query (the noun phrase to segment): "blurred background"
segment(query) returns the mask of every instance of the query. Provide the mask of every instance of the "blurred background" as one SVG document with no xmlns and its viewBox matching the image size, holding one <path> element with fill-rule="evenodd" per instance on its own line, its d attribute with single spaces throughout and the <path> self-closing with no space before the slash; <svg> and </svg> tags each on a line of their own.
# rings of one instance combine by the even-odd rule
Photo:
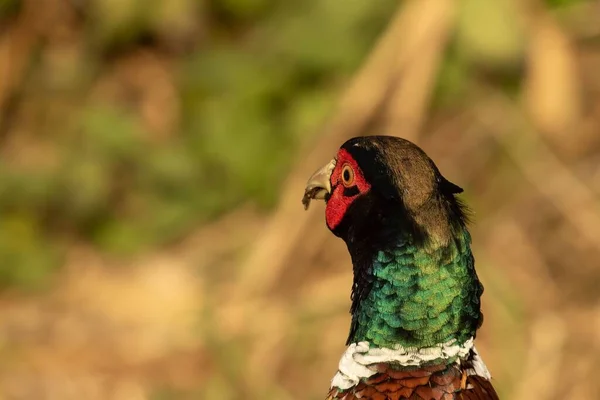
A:
<svg viewBox="0 0 600 400">
<path fill-rule="evenodd" d="M 450 180 L 465 188 L 464 198 L 475 212 L 472 228 L 478 271 L 486 289 L 483 302 L 486 319 L 477 340 L 502 399 L 596 399 L 600 397 L 600 255 L 600 2 L 577 0 L 450 0 L 362 1 L 302 0 L 0 0 L 0 399 L 154 399 L 323 399 L 343 351 L 349 325 L 350 261 L 342 242 L 327 232 L 320 202 L 305 213 L 300 202 L 307 177 L 335 154 L 339 145 L 350 136 L 381 133 L 406 137 L 422 146 Z"/>
</svg>

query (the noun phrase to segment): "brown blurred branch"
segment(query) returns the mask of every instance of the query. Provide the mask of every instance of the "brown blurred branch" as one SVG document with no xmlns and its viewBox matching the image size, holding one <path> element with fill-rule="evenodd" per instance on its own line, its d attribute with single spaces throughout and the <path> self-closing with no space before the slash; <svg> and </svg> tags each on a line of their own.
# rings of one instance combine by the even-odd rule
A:
<svg viewBox="0 0 600 400">
<path fill-rule="evenodd" d="M 538 191 L 546 197 L 549 202 L 561 212 L 566 220 L 591 244 L 600 250 L 600 215 L 597 195 L 562 162 L 528 124 L 523 117 L 508 100 L 501 95 L 497 95 L 489 104 L 481 106 L 478 114 L 484 123 L 489 127 L 488 132 L 495 137 L 523 174 Z M 506 127 L 508 115 L 514 126 Z M 505 135 L 504 132 L 517 132 L 513 135 Z"/>
<path fill-rule="evenodd" d="M 20 85 L 27 69 L 26 65 L 30 58 L 32 50 L 38 38 L 38 33 L 31 27 L 36 26 L 36 9 L 37 5 L 30 2 L 25 2 L 23 6 L 23 10 L 17 19 L 11 24 L 0 31 L 0 135 L 6 121 L 8 109 L 7 103 L 14 94 Z"/>
<path fill-rule="evenodd" d="M 536 130 L 547 139 L 556 145 L 557 150 L 575 157 L 585 148 L 590 139 L 579 125 L 583 114 L 583 98 L 581 88 L 581 77 L 578 72 L 577 51 L 570 37 L 546 10 L 540 10 L 529 22 L 531 39 L 529 44 L 527 62 L 527 68 L 524 85 L 524 93 L 526 109 Z M 577 136 L 580 140 L 568 140 Z"/>
</svg>

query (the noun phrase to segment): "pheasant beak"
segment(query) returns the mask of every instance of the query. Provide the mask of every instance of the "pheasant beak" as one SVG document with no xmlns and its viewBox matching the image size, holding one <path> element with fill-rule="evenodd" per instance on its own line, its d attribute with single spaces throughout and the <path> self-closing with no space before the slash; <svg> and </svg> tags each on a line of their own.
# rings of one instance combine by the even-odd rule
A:
<svg viewBox="0 0 600 400">
<path fill-rule="evenodd" d="M 330 178 L 336 164 L 336 160 L 332 159 L 329 163 L 314 173 L 308 180 L 302 200 L 305 210 L 307 210 L 312 199 L 321 199 L 325 200 L 331 192 L 331 185 Z"/>
</svg>

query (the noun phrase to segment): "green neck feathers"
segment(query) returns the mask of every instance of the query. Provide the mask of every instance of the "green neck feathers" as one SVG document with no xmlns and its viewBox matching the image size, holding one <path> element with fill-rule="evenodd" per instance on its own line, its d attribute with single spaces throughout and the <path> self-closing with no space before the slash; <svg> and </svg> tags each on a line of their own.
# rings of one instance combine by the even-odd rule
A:
<svg viewBox="0 0 600 400">
<path fill-rule="evenodd" d="M 454 339 L 461 343 L 474 336 L 481 322 L 480 299 L 483 289 L 477 277 L 470 247 L 470 235 L 465 228 L 446 245 L 432 246 L 417 245 L 408 235 L 399 239 L 396 244 L 376 252 L 370 265 L 366 266 L 370 288 L 353 310 L 353 326 L 348 342 L 368 341 L 371 346 L 393 348 L 399 345 L 405 348 L 421 348 L 434 346 Z"/>
</svg>

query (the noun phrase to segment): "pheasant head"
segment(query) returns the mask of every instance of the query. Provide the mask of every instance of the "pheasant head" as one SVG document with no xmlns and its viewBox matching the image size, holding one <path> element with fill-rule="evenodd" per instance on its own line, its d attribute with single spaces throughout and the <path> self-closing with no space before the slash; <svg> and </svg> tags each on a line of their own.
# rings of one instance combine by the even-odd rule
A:
<svg viewBox="0 0 600 400">
<path fill-rule="evenodd" d="M 325 223 L 332 233 L 345 241 L 352 260 L 354 277 L 351 298 L 351 324 L 345 352 L 332 382 L 329 398 L 400 399 L 497 399 L 490 382 L 490 375 L 474 348 L 474 339 L 483 319 L 480 307 L 480 299 L 483 289 L 475 270 L 466 208 L 457 196 L 463 189 L 444 178 L 432 160 L 418 146 L 404 139 L 388 136 L 369 136 L 350 139 L 342 145 L 335 157 L 309 179 L 303 200 L 306 209 L 312 199 L 325 199 Z M 470 393 L 479 397 L 459 397 Z"/>
</svg>

